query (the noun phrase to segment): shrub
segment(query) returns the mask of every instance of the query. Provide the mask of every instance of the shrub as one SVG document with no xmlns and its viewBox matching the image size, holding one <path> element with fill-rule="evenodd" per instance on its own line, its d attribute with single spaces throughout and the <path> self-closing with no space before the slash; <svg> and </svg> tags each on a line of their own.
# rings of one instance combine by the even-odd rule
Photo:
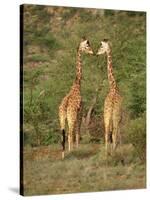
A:
<svg viewBox="0 0 150 200">
<path fill-rule="evenodd" d="M 56 132 L 56 131 L 51 128 L 52 130 L 51 129 L 45 138 L 44 143 L 43 141 L 44 145 L 55 144 L 59 143 L 60 141 L 60 134 Z"/>
<path fill-rule="evenodd" d="M 128 141 L 129 142 L 133 145 L 135 150 L 135 153 L 143 162 L 146 158 L 146 117 L 145 113 L 141 115 L 141 117 L 135 119 L 129 122 L 128 127 L 128 129 L 127 128 L 126 126 L 126 130 L 129 130 L 128 131 L 127 135 Z"/>
</svg>

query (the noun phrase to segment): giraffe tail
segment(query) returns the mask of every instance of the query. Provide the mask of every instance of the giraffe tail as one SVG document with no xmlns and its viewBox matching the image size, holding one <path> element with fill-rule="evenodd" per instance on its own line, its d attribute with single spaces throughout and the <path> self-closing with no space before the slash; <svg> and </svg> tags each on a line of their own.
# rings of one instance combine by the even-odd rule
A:
<svg viewBox="0 0 150 200">
<path fill-rule="evenodd" d="M 62 133 L 62 159 L 64 159 L 65 149 L 65 130 L 63 128 Z"/>
</svg>

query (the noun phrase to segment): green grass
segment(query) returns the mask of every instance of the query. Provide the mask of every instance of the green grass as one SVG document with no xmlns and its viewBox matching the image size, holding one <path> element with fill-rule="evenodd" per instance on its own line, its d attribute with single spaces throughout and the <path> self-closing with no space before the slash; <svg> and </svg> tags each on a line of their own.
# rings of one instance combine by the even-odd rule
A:
<svg viewBox="0 0 150 200">
<path fill-rule="evenodd" d="M 49 57 L 47 55 L 35 54 L 31 56 L 29 56 L 24 60 L 27 62 L 44 62 L 49 61 Z"/>
<path fill-rule="evenodd" d="M 122 154 L 120 157 L 120 150 L 116 151 L 116 156 L 112 157 L 109 157 L 107 161 L 104 155 L 104 149 L 103 145 L 88 144 L 84 145 L 82 144 L 79 149 L 75 150 L 69 154 L 67 154 L 64 160 L 61 160 L 61 154 L 59 145 L 47 147 L 49 149 L 48 158 L 46 153 L 40 154 L 45 151 L 41 148 L 37 155 L 43 155 L 40 157 L 34 157 L 35 151 L 32 149 L 28 149 L 28 155 L 32 153 L 32 158 L 26 157 L 24 165 L 24 171 L 25 195 L 55 194 L 65 193 L 84 192 L 90 192 L 114 190 L 146 188 L 145 171 L 145 165 L 139 162 L 141 161 L 135 159 L 132 154 L 133 148 L 131 145 L 125 145 L 121 148 Z M 122 156 L 124 158 L 124 164 L 121 163 Z"/>
</svg>

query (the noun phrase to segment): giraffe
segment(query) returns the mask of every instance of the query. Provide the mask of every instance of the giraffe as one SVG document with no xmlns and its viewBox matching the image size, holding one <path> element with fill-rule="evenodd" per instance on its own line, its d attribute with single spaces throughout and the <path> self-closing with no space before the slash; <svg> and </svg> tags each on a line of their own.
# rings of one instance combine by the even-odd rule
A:
<svg viewBox="0 0 150 200">
<path fill-rule="evenodd" d="M 105 144 L 106 154 L 110 153 L 109 152 L 109 145 L 111 148 L 111 152 L 115 150 L 117 146 L 118 142 L 121 143 L 120 127 L 121 117 L 122 101 L 122 97 L 119 93 L 119 89 L 116 82 L 115 78 L 113 74 L 112 58 L 112 54 L 111 47 L 108 40 L 106 39 L 105 39 L 101 41 L 100 46 L 97 52 L 97 55 L 106 54 L 107 58 L 107 70 L 109 85 L 109 91 L 105 99 L 104 104 L 104 118 L 105 138 Z M 112 142 L 112 146 L 111 144 Z"/>
<path fill-rule="evenodd" d="M 79 144 L 80 131 L 81 119 L 82 106 L 81 89 L 82 70 L 81 55 L 84 53 L 93 55 L 93 51 L 88 40 L 86 38 L 82 38 L 80 43 L 77 49 L 77 53 L 76 70 L 76 77 L 70 90 L 68 94 L 63 98 L 59 107 L 59 115 L 60 127 L 62 135 L 62 159 L 64 158 L 65 154 L 65 137 L 66 121 L 68 125 L 68 150 L 71 151 L 73 147 L 73 141 L 74 131 L 75 133 L 76 148 Z"/>
</svg>

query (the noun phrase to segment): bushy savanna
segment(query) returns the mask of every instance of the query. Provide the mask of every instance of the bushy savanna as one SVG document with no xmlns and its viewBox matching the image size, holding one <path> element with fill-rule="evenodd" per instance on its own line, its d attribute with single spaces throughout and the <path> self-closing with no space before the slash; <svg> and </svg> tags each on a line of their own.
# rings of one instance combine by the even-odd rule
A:
<svg viewBox="0 0 150 200">
<path fill-rule="evenodd" d="M 116 11 L 108 10 L 71 8 L 25 5 L 23 15 L 23 73 L 24 77 L 23 82 L 24 102 L 23 100 L 24 121 L 23 125 L 24 143 L 24 191 L 26 195 L 60 193 L 65 193 L 95 191 L 142 188 L 146 186 L 145 180 L 146 142 L 146 14 L 142 12 Z M 89 40 L 93 49 L 96 51 L 102 39 L 108 38 L 112 45 L 113 63 L 114 74 L 122 96 L 123 96 L 123 103 L 122 126 L 121 131 L 123 142 L 122 147 L 119 147 L 114 155 L 105 160 L 104 151 L 104 141 L 103 108 L 104 100 L 108 91 L 108 86 L 106 60 L 105 56 L 100 57 L 83 55 L 83 68 L 82 93 L 84 104 L 81 131 L 82 138 L 80 148 L 72 152 L 66 156 L 65 160 L 61 161 L 61 153 L 60 134 L 58 116 L 58 107 L 62 99 L 68 92 L 75 78 L 76 50 L 82 36 L 86 36 Z M 92 105 L 89 123 L 86 124 L 87 115 Z"/>
</svg>

